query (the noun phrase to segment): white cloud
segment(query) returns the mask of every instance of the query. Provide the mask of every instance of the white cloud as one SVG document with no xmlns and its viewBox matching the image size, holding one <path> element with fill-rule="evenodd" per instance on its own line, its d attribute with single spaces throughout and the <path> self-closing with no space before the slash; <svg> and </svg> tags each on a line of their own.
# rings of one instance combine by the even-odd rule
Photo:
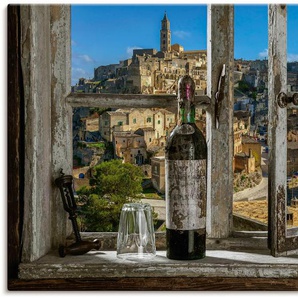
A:
<svg viewBox="0 0 298 298">
<path fill-rule="evenodd" d="M 289 53 L 288 55 L 287 53 L 287 61 L 290 62 L 298 61 L 298 54 L 293 54 Z M 258 57 L 262 59 L 262 58 L 265 59 L 263 58 L 268 58 L 268 49 L 264 49 L 264 51 L 260 52 L 258 55 Z"/>
<path fill-rule="evenodd" d="M 131 46 L 130 48 L 130 46 L 126 48 L 126 52 L 129 57 L 132 57 L 133 53 L 133 50 L 136 49 L 143 49 L 141 47 L 135 46 Z"/>
<path fill-rule="evenodd" d="M 71 40 L 71 44 L 72 46 L 76 46 L 78 44 L 73 40 Z"/>
<path fill-rule="evenodd" d="M 173 31 L 173 35 L 174 35 L 179 38 L 182 39 L 183 39 L 187 38 L 191 36 L 191 33 L 186 31 L 179 30 L 177 31 Z"/>
<path fill-rule="evenodd" d="M 258 54 L 259 58 L 267 58 L 268 56 L 268 49 L 264 49 L 263 51 Z"/>
<path fill-rule="evenodd" d="M 290 54 L 290 52 L 287 56 L 288 63 L 289 62 L 291 62 L 298 61 L 298 54 Z"/>
<path fill-rule="evenodd" d="M 94 62 L 94 58 L 93 60 L 89 55 L 84 54 L 82 55 L 78 55 L 78 58 L 84 61 L 84 62 L 91 63 L 89 62 Z"/>
</svg>

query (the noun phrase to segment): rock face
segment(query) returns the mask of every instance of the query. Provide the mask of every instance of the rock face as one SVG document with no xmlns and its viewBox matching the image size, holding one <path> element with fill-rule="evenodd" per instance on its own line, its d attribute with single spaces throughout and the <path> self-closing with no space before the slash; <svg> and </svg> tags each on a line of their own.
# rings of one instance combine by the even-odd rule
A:
<svg viewBox="0 0 298 298">
<path fill-rule="evenodd" d="M 104 148 L 88 147 L 88 145 L 87 145 L 83 147 L 77 147 L 74 151 L 74 158 L 77 162 L 78 163 L 77 165 L 94 167 L 96 165 L 102 160 L 105 154 L 105 152 Z"/>
<path fill-rule="evenodd" d="M 262 179 L 262 173 L 260 169 L 259 169 L 254 172 L 249 174 L 248 174 L 243 171 L 240 173 L 235 173 L 234 176 L 234 193 L 237 192 L 241 191 L 248 188 L 251 188 L 261 183 Z"/>
</svg>

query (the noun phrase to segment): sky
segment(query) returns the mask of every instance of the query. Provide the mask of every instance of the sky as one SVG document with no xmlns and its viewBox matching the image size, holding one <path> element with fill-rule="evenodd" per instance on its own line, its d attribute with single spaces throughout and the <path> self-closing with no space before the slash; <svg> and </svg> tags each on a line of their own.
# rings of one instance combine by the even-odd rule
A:
<svg viewBox="0 0 298 298">
<path fill-rule="evenodd" d="M 160 37 L 161 21 L 166 11 L 169 21 L 170 19 L 171 43 L 179 43 L 187 50 L 207 50 L 207 6 L 203 4 L 190 4 L 184 5 L 180 4 L 162 5 L 152 4 L 112 4 L 87 5 L 73 4 L 71 8 L 72 70 L 72 85 L 76 84 L 79 78 L 93 78 L 94 69 L 102 65 L 114 64 L 131 57 L 133 48 L 151 48 L 160 49 Z M 235 59 L 241 58 L 251 60 L 267 58 L 268 49 L 268 26 L 267 5 L 250 4 L 246 5 L 239 4 L 234 7 Z M 298 5 L 288 5 L 288 61 L 298 61 Z"/>
</svg>

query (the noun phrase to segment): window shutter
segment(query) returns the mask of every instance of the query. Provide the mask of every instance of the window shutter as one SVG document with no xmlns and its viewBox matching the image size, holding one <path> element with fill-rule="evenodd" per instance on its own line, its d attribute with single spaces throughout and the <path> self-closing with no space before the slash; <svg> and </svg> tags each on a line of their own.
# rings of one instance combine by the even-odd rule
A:
<svg viewBox="0 0 298 298">
<path fill-rule="evenodd" d="M 286 226 L 286 218 L 287 206 L 286 202 L 287 160 L 287 108 L 281 108 L 278 104 L 278 95 L 283 91 L 286 95 L 287 89 L 287 10 L 286 5 L 269 5 L 268 14 L 269 37 L 268 54 L 268 105 L 269 109 L 268 122 L 269 160 L 269 177 L 268 196 L 269 200 L 268 221 L 268 244 L 273 256 L 280 256 L 298 252 L 298 235 L 297 230 L 291 233 Z"/>
<path fill-rule="evenodd" d="M 233 96 L 234 90 L 233 78 L 234 70 L 234 9 L 233 5 L 208 5 L 207 58 L 207 94 L 211 99 L 211 103 L 207 110 L 206 125 L 206 136 L 208 147 L 207 194 L 207 233 L 210 238 L 225 238 L 229 237 L 232 231 L 233 185 L 233 104 L 234 100 Z M 216 104 L 216 95 L 219 90 L 221 99 Z M 219 81 L 221 76 L 225 77 L 220 87 Z"/>
</svg>

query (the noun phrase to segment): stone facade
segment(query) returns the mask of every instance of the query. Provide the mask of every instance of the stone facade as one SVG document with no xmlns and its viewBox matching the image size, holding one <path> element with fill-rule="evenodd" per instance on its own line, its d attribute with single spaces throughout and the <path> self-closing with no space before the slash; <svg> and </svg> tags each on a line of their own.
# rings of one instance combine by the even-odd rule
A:
<svg viewBox="0 0 298 298">
<path fill-rule="evenodd" d="M 153 187 L 157 190 L 162 193 L 165 193 L 165 157 L 163 156 L 159 157 L 155 157 L 151 158 L 151 176 Z"/>
<path fill-rule="evenodd" d="M 235 166 L 235 171 L 239 171 L 240 172 L 244 170 L 247 174 L 249 174 L 255 172 L 255 159 L 251 152 L 250 153 L 249 155 L 243 152 L 239 153 L 234 156 Z"/>
<path fill-rule="evenodd" d="M 99 131 L 102 137 L 108 141 L 113 142 L 113 132 L 126 131 L 135 131 L 139 129 L 154 129 L 154 138 L 158 139 L 163 136 L 167 136 L 174 127 L 176 122 L 176 115 L 173 113 L 165 109 L 118 109 L 115 111 L 111 111 L 105 112 L 100 116 L 99 127 Z M 147 130 L 146 135 L 148 139 L 153 137 L 152 131 Z"/>
<path fill-rule="evenodd" d="M 140 135 L 144 137 L 144 141 L 148 148 L 155 140 L 155 131 L 153 127 L 144 127 L 136 130 L 135 133 L 136 134 Z"/>
<path fill-rule="evenodd" d="M 130 132 L 114 132 L 113 136 L 113 140 L 115 151 L 116 156 L 122 158 L 124 163 L 129 163 L 133 164 L 140 165 L 144 164 L 147 157 L 146 148 L 146 144 L 143 136 Z"/>
<path fill-rule="evenodd" d="M 254 139 L 248 136 L 250 129 L 250 115 L 249 111 L 234 111 L 234 121 L 233 125 L 234 135 L 234 156 L 233 167 L 234 171 L 244 171 L 249 174 L 255 171 L 255 168 L 261 166 L 261 144 Z"/>
<path fill-rule="evenodd" d="M 99 132 L 104 139 L 114 144 L 114 155 L 119 158 L 123 158 L 124 162 L 127 162 L 140 165 L 148 161 L 148 151 L 155 155 L 163 155 L 167 137 L 170 133 L 176 124 L 176 115 L 173 113 L 165 109 L 118 109 L 115 111 L 106 111 L 100 116 L 99 125 Z"/>
<path fill-rule="evenodd" d="M 113 130 L 117 131 L 121 130 L 121 126 L 126 125 L 127 123 L 127 114 L 126 112 L 118 111 L 113 111 L 109 112 L 104 112 L 101 116 L 100 114 L 99 125 L 99 131 L 102 137 L 106 140 L 110 142 L 112 142 L 113 138 Z"/>
<path fill-rule="evenodd" d="M 243 152 L 247 155 L 253 154 L 252 155 L 255 159 L 255 167 L 257 167 L 261 166 L 261 152 L 262 148 L 260 143 L 253 138 L 247 137 L 249 136 L 246 136 L 242 137 L 242 152 Z"/>
<path fill-rule="evenodd" d="M 250 116 L 248 112 L 244 111 L 234 111 L 234 120 L 233 124 L 234 138 L 234 154 L 237 154 L 243 151 L 242 146 L 242 136 L 248 134 L 250 127 Z"/>
<path fill-rule="evenodd" d="M 129 59 L 119 62 L 119 64 L 112 64 L 104 66 L 100 66 L 94 69 L 94 79 L 95 85 L 91 82 L 84 81 L 88 88 L 83 84 L 74 87 L 72 91 L 89 92 L 112 93 L 122 93 L 161 94 L 165 93 L 170 94 L 177 94 L 177 83 L 179 78 L 186 74 L 191 75 L 196 84 L 196 94 L 201 95 L 206 93 L 207 68 L 207 50 L 201 50 L 184 51 L 184 47 L 178 44 L 171 45 L 171 37 L 170 22 L 166 14 L 161 22 L 160 39 L 160 50 L 152 49 L 133 49 L 133 56 Z"/>
</svg>

